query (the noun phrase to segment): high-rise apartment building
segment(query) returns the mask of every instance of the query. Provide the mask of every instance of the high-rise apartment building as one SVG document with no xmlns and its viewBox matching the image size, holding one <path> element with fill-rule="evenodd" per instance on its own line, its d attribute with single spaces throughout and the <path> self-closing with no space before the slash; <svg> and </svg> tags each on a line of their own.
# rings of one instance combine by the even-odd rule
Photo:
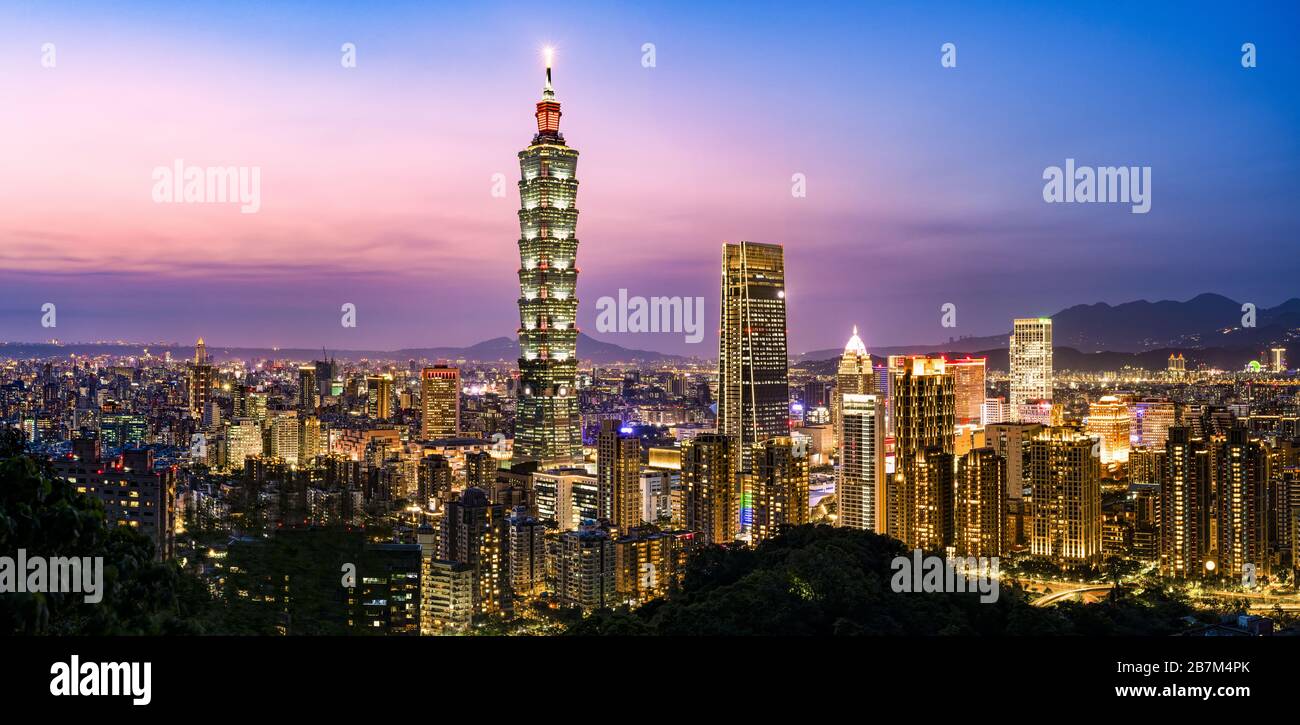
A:
<svg viewBox="0 0 1300 725">
<path fill-rule="evenodd" d="M 450 498 L 453 488 L 453 470 L 450 462 L 444 455 L 431 454 L 423 457 L 420 461 L 417 473 L 417 505 L 426 509 L 440 509 Z"/>
<path fill-rule="evenodd" d="M 1127 462 L 1129 456 L 1131 429 L 1131 416 L 1128 401 L 1115 395 L 1106 395 L 1090 403 L 1086 426 L 1086 431 L 1100 440 L 1100 463 L 1106 464 Z"/>
<path fill-rule="evenodd" d="M 1052 320 L 1048 318 L 1019 318 L 1014 321 L 1013 333 L 1010 339 L 1010 398 L 1008 402 L 1015 420 L 1023 419 L 1022 406 L 1041 401 L 1051 401 L 1053 396 L 1053 349 Z"/>
<path fill-rule="evenodd" d="M 322 442 L 322 427 L 320 419 L 315 414 L 308 414 L 302 416 L 299 422 L 299 433 L 298 458 L 300 465 L 306 465 L 310 463 L 318 456 L 324 453 Z"/>
<path fill-rule="evenodd" d="M 491 503 L 480 488 L 468 488 L 458 500 L 448 502 L 442 522 L 440 558 L 469 564 L 474 570 L 473 604 L 475 616 L 503 613 L 512 611 L 512 598 L 509 580 L 509 534 L 504 505 Z"/>
<path fill-rule="evenodd" d="M 313 414 L 318 410 L 319 390 L 317 379 L 317 369 L 315 365 L 299 367 L 298 410 L 303 414 Z"/>
<path fill-rule="evenodd" d="M 391 374 L 369 375 L 366 379 L 367 401 L 367 415 L 371 418 L 378 420 L 388 420 L 392 413 L 392 385 L 393 379 Z"/>
<path fill-rule="evenodd" d="M 533 498 L 538 517 L 545 521 L 554 521 L 560 531 L 577 529 L 586 520 L 599 520 L 600 492 L 597 477 L 588 474 L 584 468 L 560 468 L 531 474 Z"/>
<path fill-rule="evenodd" d="M 1252 565 L 1260 577 L 1272 569 L 1269 524 L 1269 468 L 1267 452 L 1259 441 L 1251 440 L 1247 427 L 1237 426 L 1230 430 L 1215 459 L 1215 489 L 1217 504 L 1217 553 L 1216 572 L 1240 581 L 1248 565 Z"/>
<path fill-rule="evenodd" d="M 955 397 L 953 376 L 947 372 L 944 359 L 919 356 L 891 356 L 890 384 L 895 444 L 895 469 L 886 486 L 886 520 L 888 533 L 913 547 L 938 547 L 944 545 L 945 532 L 950 530 L 952 481 L 955 421 Z"/>
<path fill-rule="evenodd" d="M 688 530 L 699 531 L 705 544 L 725 544 L 737 539 L 739 521 L 738 482 L 733 466 L 737 457 L 732 453 L 733 440 L 722 434 L 700 434 L 682 446 L 682 483 L 684 494 L 685 525 Z"/>
<path fill-rule="evenodd" d="M 226 456 L 225 467 L 235 470 L 242 470 L 246 457 L 263 455 L 264 449 L 263 427 L 259 422 L 251 418 L 239 418 L 225 423 Z"/>
<path fill-rule="evenodd" d="M 735 441 L 740 470 L 748 470 L 753 444 L 777 435 L 788 435 L 790 431 L 785 284 L 783 249 L 780 245 L 743 242 L 723 245 L 721 318 L 719 352 L 718 431 Z"/>
<path fill-rule="evenodd" d="M 578 529 L 564 532 L 559 535 L 555 568 L 557 581 L 556 594 L 560 602 L 566 606 L 579 608 L 586 612 L 613 605 L 617 600 L 615 581 L 615 568 L 616 558 L 613 542 L 608 531 L 600 528 L 593 523 L 586 523 Z"/>
<path fill-rule="evenodd" d="M 155 558 L 170 559 L 174 554 L 176 479 L 175 468 L 155 468 L 152 449 L 128 450 L 111 460 L 102 456 L 99 441 L 93 437 L 73 440 L 72 453 L 69 458 L 57 457 L 52 460 L 55 473 L 59 478 L 69 481 L 79 493 L 98 500 L 104 506 L 104 522 L 110 527 L 125 526 L 138 531 L 153 540 Z"/>
<path fill-rule="evenodd" d="M 1029 536 L 1030 553 L 1062 565 L 1095 562 L 1101 558 L 1102 522 L 1099 458 L 1093 455 L 1094 439 L 1072 427 L 1050 427 L 1039 432 L 1025 443 L 1025 474 L 1029 492 L 1025 502 L 1030 531 Z"/>
<path fill-rule="evenodd" d="M 1160 528 L 1160 575 L 1181 578 L 1204 576 L 1204 564 L 1209 555 L 1212 537 L 1210 529 L 1211 516 L 1212 470 L 1209 451 L 1203 440 L 1193 438 L 1191 428 L 1179 426 L 1169 429 L 1165 452 L 1165 471 L 1160 490 L 1159 520 Z"/>
<path fill-rule="evenodd" d="M 577 359 L 576 234 L 577 150 L 567 145 L 559 130 L 561 110 L 551 84 L 551 70 L 548 58 L 547 79 L 542 98 L 536 105 L 537 132 L 530 145 L 518 154 L 521 169 L 519 222 L 520 279 L 519 378 L 513 458 L 516 463 L 538 463 L 540 467 L 562 466 L 582 462 L 581 426 L 576 385 Z"/>
<path fill-rule="evenodd" d="M 1006 493 L 1005 488 L 1006 460 L 990 447 L 973 449 L 959 459 L 956 480 L 954 515 L 954 548 L 958 556 L 1000 556 L 1004 545 L 1005 509 Z"/>
<path fill-rule="evenodd" d="M 1132 403 L 1130 439 L 1132 447 L 1143 446 L 1153 449 L 1163 450 L 1167 439 L 1168 430 L 1177 423 L 1177 404 L 1173 401 L 1151 398 L 1146 398 Z"/>
<path fill-rule="evenodd" d="M 597 476 L 600 489 L 599 517 L 617 527 L 619 532 L 627 532 L 641 523 L 640 462 L 640 441 L 630 428 L 624 428 L 619 420 L 605 420 L 601 422 L 597 445 Z"/>
<path fill-rule="evenodd" d="M 885 492 L 884 407 L 881 397 L 874 394 L 846 394 L 839 397 L 842 407 L 839 454 L 840 466 L 837 473 L 836 490 L 839 511 L 836 525 L 878 532 L 885 532 Z"/>
<path fill-rule="evenodd" d="M 753 502 L 752 542 L 756 543 L 777 535 L 783 526 L 794 526 L 808 523 L 810 514 L 809 501 L 809 462 L 806 447 L 789 436 L 779 436 L 756 443 L 751 458 L 751 469 L 747 474 Z"/>
<path fill-rule="evenodd" d="M 465 454 L 465 474 L 467 487 L 478 487 L 490 492 L 494 489 L 499 468 L 497 460 L 487 451 L 472 451 Z"/>
<path fill-rule="evenodd" d="M 637 527 L 614 541 L 615 557 L 615 586 L 619 601 L 635 605 L 666 596 L 683 575 L 688 557 L 698 540 L 696 533 L 685 531 L 664 531 L 652 525 Z"/>
<path fill-rule="evenodd" d="M 517 507 L 508 520 L 509 530 L 509 578 L 512 591 L 517 596 L 525 598 L 535 597 L 544 591 L 546 582 L 545 541 L 546 527 L 544 523 L 535 517 L 529 515 L 526 507 Z"/>
<path fill-rule="evenodd" d="M 954 378 L 954 413 L 957 425 L 983 425 L 983 407 L 986 401 L 986 358 L 976 358 L 968 356 L 964 358 L 947 361 L 945 368 Z"/>
<path fill-rule="evenodd" d="M 424 524 L 417 530 L 417 539 L 421 552 L 420 598 L 419 631 L 422 636 L 461 633 L 468 629 L 474 615 L 474 568 L 466 563 L 439 559 L 439 536 L 430 525 Z"/>
<path fill-rule="evenodd" d="M 461 386 L 459 368 L 437 365 L 432 367 L 424 367 L 421 372 L 421 436 L 423 440 L 430 440 L 456 437 L 460 435 L 460 413 L 459 398 Z"/>
<path fill-rule="evenodd" d="M 286 463 L 296 465 L 299 460 L 299 445 L 301 438 L 300 424 L 296 410 L 277 410 L 271 418 L 268 429 L 270 446 L 270 454 L 283 459 Z"/>
<path fill-rule="evenodd" d="M 986 442 L 1000 456 L 1006 459 L 1006 494 L 1009 499 L 1021 499 L 1026 482 L 1024 470 L 1024 443 L 1040 432 L 1044 426 L 1034 423 L 1001 423 L 988 425 L 986 429 Z"/>
<path fill-rule="evenodd" d="M 199 338 L 196 344 L 194 361 L 190 364 L 189 377 L 189 407 L 192 415 L 197 418 L 202 416 L 208 404 L 212 399 L 212 390 L 215 378 L 215 368 L 210 362 L 203 338 Z"/>
</svg>

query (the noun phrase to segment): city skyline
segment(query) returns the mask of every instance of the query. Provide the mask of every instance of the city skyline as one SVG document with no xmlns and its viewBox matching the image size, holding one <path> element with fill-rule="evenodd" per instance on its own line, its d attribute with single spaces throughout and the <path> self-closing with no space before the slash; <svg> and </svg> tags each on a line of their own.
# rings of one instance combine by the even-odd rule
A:
<svg viewBox="0 0 1300 725">
<path fill-rule="evenodd" d="M 429 654 L 465 636 L 451 659 L 468 672 L 515 659 L 523 646 L 591 648 L 630 637 L 673 662 L 750 642 L 768 654 L 776 640 L 875 639 L 884 655 L 856 675 L 891 683 L 887 696 L 929 703 L 952 687 L 919 674 L 934 663 L 971 659 L 1016 676 L 972 692 L 1013 712 L 1078 701 L 1088 704 L 1287 696 L 1285 638 L 1300 636 L 1300 258 L 1293 253 L 1300 220 L 1286 190 L 1300 166 L 1295 7 L 1225 12 L 1208 5 L 1048 7 L 1009 0 L 735 5 L 543 3 L 353 5 L 336 0 L 175 4 L 129 0 L 111 12 L 18 0 L 0 11 L 0 76 L 16 90 L 0 112 L 0 133 L 14 141 L 0 185 L 0 635 L 18 646 L 2 683 L 44 704 L 240 712 L 269 699 L 376 718 L 396 713 L 382 685 L 320 698 L 321 662 L 367 662 L 391 681 L 427 669 Z M 572 668 L 582 702 L 627 689 L 626 667 Z M 560 680 L 545 672 L 513 678 L 543 699 Z"/>
<path fill-rule="evenodd" d="M 365 19 L 333 6 L 287 39 L 274 28 L 291 11 L 231 4 L 200 32 L 188 14 L 140 2 L 99 35 L 78 31 L 59 8 L 28 7 L 5 24 L 16 40 L 1 49 L 23 111 L 0 127 L 22 139 L 0 190 L 15 210 L 0 228 L 0 340 L 191 340 L 200 335 L 230 345 L 364 349 L 470 344 L 509 334 L 513 278 L 500 263 L 510 256 L 515 203 L 507 149 L 514 148 L 544 44 L 554 43 L 585 154 L 584 264 L 577 323 L 592 337 L 626 347 L 708 357 L 717 346 L 711 330 L 697 346 L 669 334 L 596 333 L 594 300 L 627 287 L 633 294 L 704 296 L 707 319 L 718 319 L 715 250 L 725 241 L 777 242 L 787 249 L 791 351 L 832 349 L 854 323 L 871 345 L 936 343 L 953 335 L 999 335 L 1013 317 L 1049 314 L 1074 304 L 1188 297 L 1209 290 L 1268 306 L 1289 298 L 1297 262 L 1284 251 L 1299 227 L 1282 195 L 1297 168 L 1296 101 L 1278 90 L 1294 84 L 1296 62 L 1275 49 L 1295 10 L 1263 10 L 1225 20 L 1202 6 L 1182 7 L 1176 19 L 1155 9 L 1110 10 L 1128 24 L 1100 24 L 1098 9 L 1052 18 L 1028 12 L 995 24 L 976 10 L 828 7 L 844 27 L 813 33 L 779 6 L 756 6 L 751 22 L 718 36 L 726 17 L 716 10 L 667 5 L 660 10 L 560 9 L 541 23 L 521 21 L 508 6 L 438 15 L 404 4 Z M 1075 158 L 1082 164 L 1144 164 L 1154 168 L 1153 206 L 1147 215 L 1113 205 L 1054 206 L 1042 203 L 1042 170 Z M 156 205 L 149 198 L 152 168 L 184 162 L 261 167 L 263 200 L 257 215 L 226 205 Z M 1059 83 L 1055 37 L 1070 32 L 1081 74 Z M 1238 48 L 1247 39 L 1261 47 L 1259 67 L 1242 69 Z M 132 84 L 126 97 L 108 93 L 108 67 Z M 951 40 L 959 51 L 957 68 L 940 66 L 940 45 Z M 358 327 L 339 327 L 340 304 L 357 304 Z M 958 308 L 957 328 L 941 327 L 939 307 L 951 301 Z M 58 328 L 41 328 L 41 304 L 58 304 Z M 37 50 L 48 41 L 57 47 L 57 66 L 43 67 Z M 356 68 L 339 66 L 341 44 L 355 43 Z M 791 176 L 806 174 L 807 197 L 791 196 Z M 491 196 L 496 173 L 507 178 L 504 197 Z M 432 45 L 413 27 L 443 29 Z M 424 310 L 451 307 L 460 314 L 431 318 Z M 644 67 L 644 43 L 654 43 L 655 64 Z"/>
</svg>

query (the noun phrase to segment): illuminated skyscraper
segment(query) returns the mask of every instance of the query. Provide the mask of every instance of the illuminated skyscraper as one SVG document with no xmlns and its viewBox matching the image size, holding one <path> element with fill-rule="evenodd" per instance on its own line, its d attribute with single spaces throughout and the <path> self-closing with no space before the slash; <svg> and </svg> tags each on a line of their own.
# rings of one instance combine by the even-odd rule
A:
<svg viewBox="0 0 1300 725">
<path fill-rule="evenodd" d="M 585 612 L 613 605 L 616 599 L 615 570 L 616 557 L 613 543 L 608 531 L 586 521 L 579 529 L 564 532 L 559 535 L 555 567 L 557 584 L 557 597 L 563 605 L 581 609 Z"/>
<path fill-rule="evenodd" d="M 1030 527 L 1029 543 L 1032 555 L 1047 558 L 1061 565 L 1098 561 L 1101 555 L 1102 521 L 1099 458 L 1093 455 L 1094 439 L 1073 428 L 1053 427 L 1042 430 L 1025 443 L 1026 478 L 1029 493 L 1026 499 L 1026 510 Z"/>
<path fill-rule="evenodd" d="M 498 463 L 488 451 L 475 451 L 465 454 L 465 471 L 467 487 L 478 487 L 487 491 L 494 490 L 498 469 Z"/>
<path fill-rule="evenodd" d="M 303 366 L 299 368 L 299 386 L 298 405 L 299 411 L 305 414 L 316 412 L 319 389 L 316 376 L 317 372 L 315 365 Z"/>
<path fill-rule="evenodd" d="M 274 413 L 270 420 L 269 430 L 270 454 L 283 459 L 286 463 L 297 464 L 299 460 L 299 445 L 301 438 L 301 431 L 297 411 L 289 410 L 281 410 Z"/>
<path fill-rule="evenodd" d="M 1102 464 L 1126 462 L 1129 456 L 1131 427 L 1131 419 L 1128 402 L 1114 395 L 1107 395 L 1094 402 L 1090 403 L 1086 431 L 1100 439 L 1100 458 Z"/>
<path fill-rule="evenodd" d="M 387 373 L 382 375 L 371 375 L 366 378 L 367 392 L 367 416 L 379 420 L 387 420 L 391 415 L 392 385 L 393 377 Z"/>
<path fill-rule="evenodd" d="M 1013 333 L 1010 339 L 1010 398 L 1009 403 L 1014 420 L 1023 420 L 1021 406 L 1038 401 L 1051 401 L 1053 393 L 1053 349 L 1052 320 L 1048 318 L 1019 318 L 1014 321 Z"/>
<path fill-rule="evenodd" d="M 579 242 L 575 234 L 578 211 L 575 205 L 578 182 L 575 175 L 578 151 L 568 146 L 559 130 L 561 111 L 552 87 L 549 56 L 543 98 L 536 105 L 537 132 L 529 146 L 518 154 L 522 176 L 519 185 L 521 199 L 520 220 L 520 329 L 519 388 L 513 455 L 515 463 L 538 462 L 544 467 L 581 462 L 582 446 L 576 384 L 576 309 L 576 250 Z"/>
<path fill-rule="evenodd" d="M 842 403 L 839 456 L 840 463 L 836 488 L 839 512 L 836 524 L 845 527 L 880 532 L 885 532 L 884 509 L 885 492 L 884 407 L 881 397 L 873 394 L 847 394 L 838 396 Z"/>
<path fill-rule="evenodd" d="M 468 628 L 474 613 L 473 599 L 474 593 L 474 568 L 466 563 L 438 559 L 439 537 L 430 525 L 424 524 L 417 530 L 417 540 L 421 550 L 420 605 L 420 634 L 425 636 L 461 632 Z"/>
<path fill-rule="evenodd" d="M 441 509 L 449 498 L 453 488 L 453 471 L 449 460 L 444 456 L 437 454 L 429 454 L 421 459 L 417 473 L 417 505 L 422 508 Z"/>
<path fill-rule="evenodd" d="M 204 340 L 200 337 L 196 343 L 194 360 L 190 367 L 189 376 L 189 406 L 191 412 L 196 418 L 202 416 L 208 404 L 211 400 L 211 393 L 214 380 L 214 368 L 210 362 Z"/>
<path fill-rule="evenodd" d="M 554 521 L 560 531 L 572 530 L 580 527 L 584 520 L 596 520 L 599 515 L 599 487 L 596 477 L 587 474 L 585 468 L 561 468 L 531 474 L 534 507 L 539 517 L 545 521 Z"/>
<path fill-rule="evenodd" d="M 1276 373 L 1282 373 L 1287 370 L 1286 357 L 1286 349 L 1281 347 L 1275 347 L 1270 350 L 1270 371 Z"/>
<path fill-rule="evenodd" d="M 986 400 L 986 358 L 973 358 L 969 356 L 963 359 L 947 361 L 945 369 L 954 376 L 955 416 L 958 425 L 983 425 L 982 408 Z"/>
<path fill-rule="evenodd" d="M 1177 416 L 1176 403 L 1166 400 L 1148 398 L 1133 403 L 1132 408 L 1130 437 L 1131 445 L 1163 450 L 1165 445 L 1169 428 L 1176 424 Z"/>
<path fill-rule="evenodd" d="M 783 248 L 778 245 L 743 242 L 723 245 L 721 322 L 719 356 L 718 431 L 731 438 L 738 448 L 741 470 L 748 470 L 753 444 L 774 436 L 790 434 L 786 310 Z"/>
<path fill-rule="evenodd" d="M 954 440 L 954 410 L 955 400 L 953 375 L 947 373 L 944 359 L 919 356 L 891 356 L 890 384 L 895 442 L 895 470 L 887 485 L 887 533 L 913 547 L 936 547 L 944 545 L 945 532 L 950 530 Z"/>
<path fill-rule="evenodd" d="M 442 522 L 441 558 L 470 565 L 473 569 L 473 607 L 475 616 L 508 612 L 513 608 L 509 574 L 509 533 L 505 510 L 502 505 L 489 502 L 485 493 L 479 488 L 468 488 L 459 499 L 448 502 Z"/>
<path fill-rule="evenodd" d="M 245 460 L 249 456 L 262 455 L 264 446 L 263 427 L 259 422 L 250 418 L 238 418 L 225 424 L 226 455 L 225 465 L 229 468 L 237 471 L 243 469 Z"/>
<path fill-rule="evenodd" d="M 301 465 L 307 464 L 323 453 L 322 444 L 322 429 L 320 419 L 314 415 L 303 415 L 299 423 L 298 459 Z"/>
<path fill-rule="evenodd" d="M 1216 474 L 1218 559 L 1216 565 L 1216 572 L 1240 581 L 1247 565 L 1253 565 L 1260 576 L 1270 570 L 1270 542 L 1268 516 L 1268 489 L 1269 473 L 1268 458 L 1262 445 L 1257 441 L 1251 441 L 1247 427 L 1239 426 L 1230 430 L 1215 459 Z"/>
<path fill-rule="evenodd" d="M 723 544 L 734 541 L 738 532 L 739 514 L 736 476 L 733 467 L 736 457 L 732 452 L 733 441 L 722 434 L 700 434 L 682 446 L 681 460 L 684 495 L 685 524 L 687 529 L 700 532 L 705 544 Z"/>
<path fill-rule="evenodd" d="M 1209 452 L 1202 440 L 1193 438 L 1189 427 L 1169 428 L 1166 445 L 1165 470 L 1160 490 L 1160 572 L 1162 576 L 1183 578 L 1204 576 L 1204 564 L 1210 552 L 1211 531 L 1210 526 L 1212 478 Z"/>
<path fill-rule="evenodd" d="M 636 604 L 666 596 L 683 575 L 689 555 L 698 538 L 693 532 L 679 531 L 663 531 L 651 524 L 637 527 L 614 542 L 615 554 L 615 588 L 621 601 Z"/>
<path fill-rule="evenodd" d="M 809 463 L 806 448 L 789 436 L 778 436 L 755 444 L 752 456 L 752 471 L 748 474 L 753 500 L 752 541 L 756 543 L 777 535 L 783 525 L 793 526 L 809 523 Z"/>
<path fill-rule="evenodd" d="M 530 598 L 542 593 L 545 588 L 545 524 L 527 513 L 527 507 L 518 507 L 508 519 L 509 529 L 509 571 L 511 588 L 516 596 Z"/>
<path fill-rule="evenodd" d="M 876 384 L 871 359 L 863 342 L 859 336 L 855 325 L 852 335 L 845 347 L 838 366 L 834 395 L 831 401 L 832 415 L 837 447 L 841 445 L 840 440 L 842 395 L 865 395 L 874 393 Z"/>
<path fill-rule="evenodd" d="M 986 426 L 986 440 L 996 453 L 1006 459 L 1006 493 L 1008 498 L 1021 500 L 1026 483 L 1023 465 L 1024 455 L 1024 443 L 1042 430 L 1042 425 L 1027 423 L 1001 423 Z"/>
<path fill-rule="evenodd" d="M 1176 380 L 1181 379 L 1186 376 L 1186 361 L 1184 355 L 1180 353 L 1175 354 L 1171 353 L 1168 359 L 1167 368 L 1167 372 L 1170 377 Z"/>
<path fill-rule="evenodd" d="M 1004 541 L 1005 509 L 1005 459 L 992 448 L 986 447 L 972 450 L 959 459 L 956 483 L 954 514 L 955 549 L 958 556 L 1001 556 Z"/>
<path fill-rule="evenodd" d="M 623 429 L 620 420 L 604 420 L 601 424 L 598 440 L 597 476 L 600 489 L 600 517 L 617 527 L 620 533 L 626 533 L 641 523 L 640 476 L 640 439 L 629 429 Z"/>
<path fill-rule="evenodd" d="M 460 392 L 460 372 L 457 368 L 444 365 L 423 368 L 421 372 L 421 408 L 422 414 L 421 437 L 425 440 L 460 436 L 459 396 Z"/>
</svg>

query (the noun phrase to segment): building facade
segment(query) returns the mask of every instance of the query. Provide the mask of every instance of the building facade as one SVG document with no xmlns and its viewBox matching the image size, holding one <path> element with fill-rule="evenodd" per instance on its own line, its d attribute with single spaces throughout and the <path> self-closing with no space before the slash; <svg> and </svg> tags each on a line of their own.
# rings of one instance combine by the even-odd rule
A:
<svg viewBox="0 0 1300 725">
<path fill-rule="evenodd" d="M 536 462 L 545 467 L 579 463 L 582 459 L 581 423 L 576 385 L 577 359 L 576 234 L 577 150 L 568 146 L 559 130 L 561 109 L 551 84 L 551 69 L 548 62 L 546 82 L 541 100 L 536 105 L 537 131 L 530 145 L 518 154 L 521 171 L 519 186 L 521 200 L 519 249 L 521 262 L 519 270 L 520 356 L 513 460 L 517 463 Z"/>
</svg>

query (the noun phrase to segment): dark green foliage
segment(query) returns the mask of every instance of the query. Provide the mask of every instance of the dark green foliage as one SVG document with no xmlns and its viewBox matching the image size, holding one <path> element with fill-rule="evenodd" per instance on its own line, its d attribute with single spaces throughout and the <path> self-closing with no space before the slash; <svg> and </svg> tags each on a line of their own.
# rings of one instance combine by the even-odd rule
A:
<svg viewBox="0 0 1300 725">
<path fill-rule="evenodd" d="M 982 603 L 978 593 L 915 594 L 891 591 L 892 559 L 911 554 L 901 542 L 878 534 L 818 525 L 795 527 L 753 549 L 714 547 L 703 550 L 692 560 L 680 592 L 664 601 L 650 603 L 632 612 L 599 612 L 570 628 L 569 633 L 579 635 L 910 635 L 1102 635 L 1167 634 L 1178 630 L 1190 607 L 1153 589 L 1137 597 L 1121 596 L 1102 604 L 1036 608 L 1029 605 L 1023 591 L 1004 582 L 996 603 Z"/>
<path fill-rule="evenodd" d="M 211 602 L 201 581 L 182 572 L 174 563 L 154 561 L 152 540 L 140 533 L 123 527 L 108 527 L 99 501 L 78 494 L 69 483 L 54 476 L 48 465 L 26 454 L 17 429 L 0 429 L 0 555 L 14 558 L 22 548 L 31 556 L 54 557 L 104 557 L 104 596 L 100 603 L 88 604 L 81 593 L 0 593 L 0 634 L 112 635 L 129 634 L 197 634 L 205 631 L 204 622 Z"/>
</svg>

